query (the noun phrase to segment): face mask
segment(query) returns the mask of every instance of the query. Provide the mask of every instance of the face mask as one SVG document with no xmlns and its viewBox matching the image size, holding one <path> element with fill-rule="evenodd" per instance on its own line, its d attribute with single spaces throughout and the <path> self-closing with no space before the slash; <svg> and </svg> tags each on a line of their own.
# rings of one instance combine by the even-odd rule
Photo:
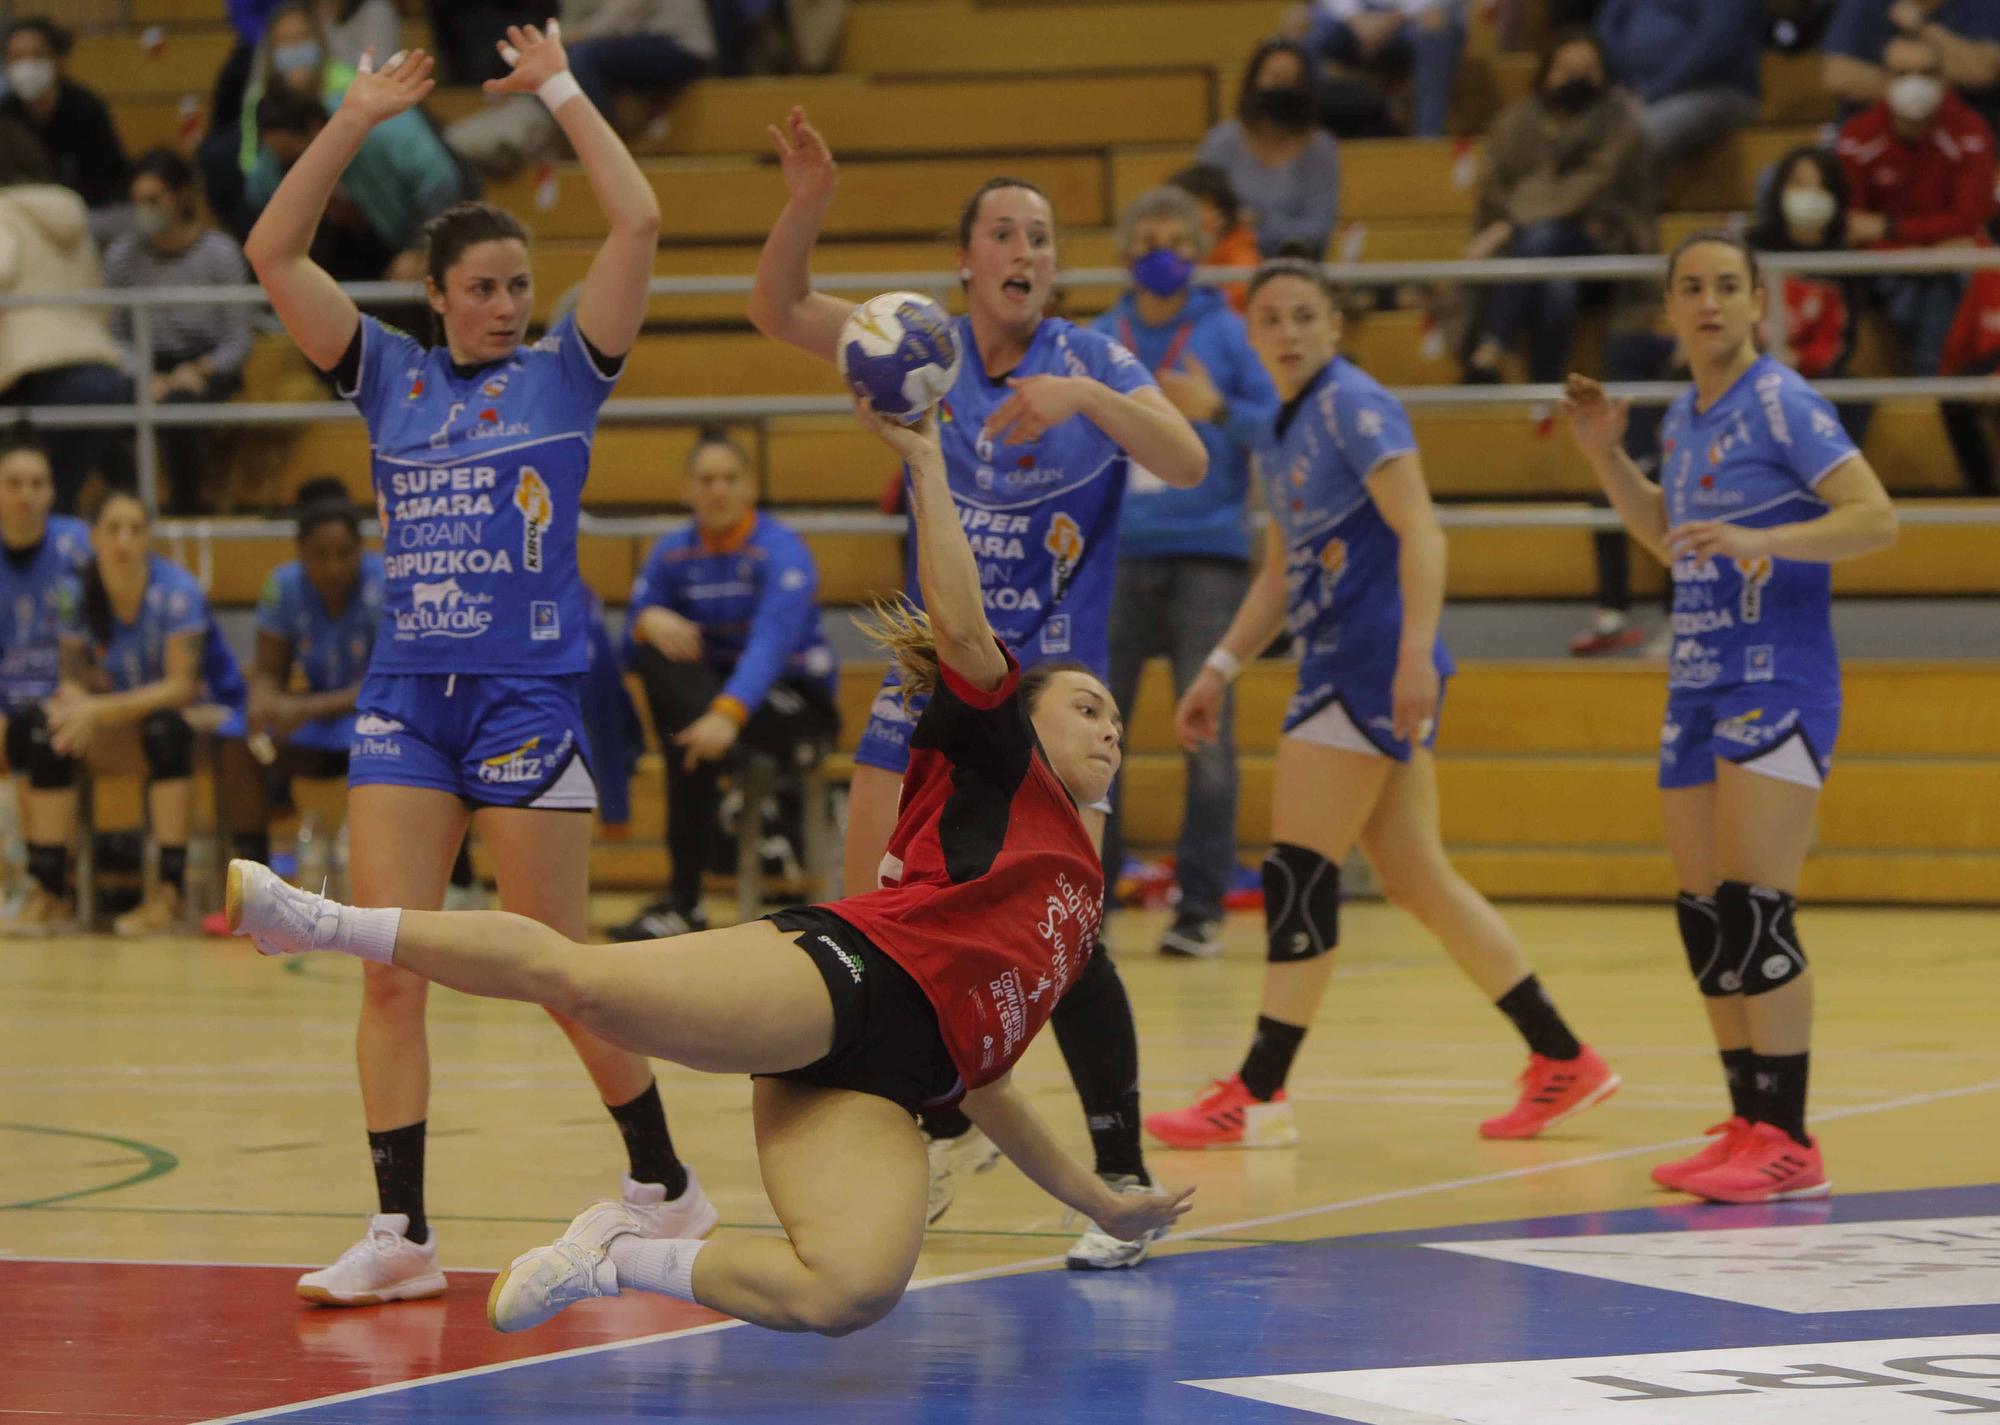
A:
<svg viewBox="0 0 2000 1425">
<path fill-rule="evenodd" d="M 321 61 L 322 52 L 316 41 L 304 41 L 277 47 L 272 53 L 273 66 L 280 73 L 316 70 Z"/>
<path fill-rule="evenodd" d="M 1825 227 L 1834 217 L 1837 205 L 1833 194 L 1823 189 L 1787 189 L 1781 195 L 1781 207 L 1788 225 L 1798 229 L 1815 230 Z"/>
<path fill-rule="evenodd" d="M 1579 77 L 1569 79 L 1545 92 L 1544 99 L 1552 108 L 1565 113 L 1578 113 L 1594 104 L 1603 93 L 1603 87 L 1591 79 Z"/>
<path fill-rule="evenodd" d="M 1131 265 L 1132 277 L 1139 287 L 1155 296 L 1171 297 L 1185 290 L 1191 281 L 1194 268 L 1194 262 L 1173 249 L 1157 248 L 1144 254 Z"/>
<path fill-rule="evenodd" d="M 7 63 L 5 70 L 7 85 L 23 102 L 34 103 L 47 95 L 55 86 L 56 74 L 53 62 L 46 58 L 27 58 Z"/>
<path fill-rule="evenodd" d="M 1303 84 L 1256 89 L 1254 110 L 1273 123 L 1283 127 L 1303 128 L 1311 119 L 1311 93 Z"/>
<path fill-rule="evenodd" d="M 1897 77 L 1888 83 L 1885 96 L 1890 109 L 1900 118 L 1909 122 L 1920 122 L 1931 117 L 1941 106 L 1945 91 L 1944 83 L 1934 75 L 1910 74 Z"/>
<path fill-rule="evenodd" d="M 168 209 L 147 205 L 137 205 L 132 212 L 135 226 L 140 235 L 148 239 L 158 238 L 174 225 L 174 214 Z"/>
</svg>

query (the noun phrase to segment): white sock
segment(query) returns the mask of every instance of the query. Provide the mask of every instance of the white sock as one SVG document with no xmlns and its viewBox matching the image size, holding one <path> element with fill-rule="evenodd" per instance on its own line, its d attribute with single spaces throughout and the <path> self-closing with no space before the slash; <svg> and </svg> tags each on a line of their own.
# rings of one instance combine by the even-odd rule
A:
<svg viewBox="0 0 2000 1425">
<path fill-rule="evenodd" d="M 707 1242 L 701 1239 L 647 1239 L 632 1235 L 620 1235 L 609 1244 L 608 1255 L 615 1268 L 620 1289 L 631 1288 L 693 1302 L 692 1274 L 695 1259 Z"/>
<path fill-rule="evenodd" d="M 342 906 L 338 913 L 339 924 L 334 939 L 334 946 L 360 958 L 390 965 L 399 930 L 401 910 L 397 908 L 361 908 Z"/>
</svg>

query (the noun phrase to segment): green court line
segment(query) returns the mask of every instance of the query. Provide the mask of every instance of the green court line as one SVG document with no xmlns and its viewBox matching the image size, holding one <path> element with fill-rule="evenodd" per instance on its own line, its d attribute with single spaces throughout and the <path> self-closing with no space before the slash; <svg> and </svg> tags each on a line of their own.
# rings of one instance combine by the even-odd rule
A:
<svg viewBox="0 0 2000 1425">
<path fill-rule="evenodd" d="M 77 1139 L 113 1145 L 140 1155 L 145 1159 L 145 1166 L 131 1175 L 113 1182 L 30 1200 L 0 1204 L 0 1210 L 10 1210 L 42 1208 L 131 1186 L 171 1173 L 181 1164 L 178 1156 L 166 1150 L 137 1140 L 105 1134 L 44 1125 L 0 1122 L 0 1131 L 11 1131 Z"/>
</svg>

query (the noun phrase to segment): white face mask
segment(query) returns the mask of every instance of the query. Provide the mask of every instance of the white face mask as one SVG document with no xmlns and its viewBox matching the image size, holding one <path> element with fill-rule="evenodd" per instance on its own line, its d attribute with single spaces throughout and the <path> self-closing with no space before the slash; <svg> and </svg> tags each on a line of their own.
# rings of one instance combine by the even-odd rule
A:
<svg viewBox="0 0 2000 1425">
<path fill-rule="evenodd" d="M 1935 76 L 1920 74 L 1907 74 L 1889 81 L 1886 90 L 1886 100 L 1891 110 L 1900 118 L 1908 122 L 1920 122 L 1930 118 L 1941 106 L 1945 92 L 1944 83 Z"/>
<path fill-rule="evenodd" d="M 4 69 L 8 88 L 25 103 L 34 103 L 47 95 L 55 87 L 56 75 L 54 63 L 49 58 L 35 57 L 9 62 Z"/>
<path fill-rule="evenodd" d="M 1816 230 L 1822 228 L 1833 219 L 1837 206 L 1834 195 L 1823 189 L 1786 189 L 1781 196 L 1782 211 L 1788 224 L 1795 228 Z"/>
</svg>

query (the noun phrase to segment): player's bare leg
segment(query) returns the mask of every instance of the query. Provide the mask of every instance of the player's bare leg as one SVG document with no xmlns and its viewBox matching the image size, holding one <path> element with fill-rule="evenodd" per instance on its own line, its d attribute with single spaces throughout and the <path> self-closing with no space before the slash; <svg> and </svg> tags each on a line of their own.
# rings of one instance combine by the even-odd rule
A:
<svg viewBox="0 0 2000 1425">
<path fill-rule="evenodd" d="M 844 892 L 848 895 L 860 895 L 877 887 L 880 864 L 894 827 L 900 803 L 902 780 L 899 775 L 877 767 L 858 765 L 853 769 L 847 800 L 847 820 L 843 853 Z"/>
</svg>

